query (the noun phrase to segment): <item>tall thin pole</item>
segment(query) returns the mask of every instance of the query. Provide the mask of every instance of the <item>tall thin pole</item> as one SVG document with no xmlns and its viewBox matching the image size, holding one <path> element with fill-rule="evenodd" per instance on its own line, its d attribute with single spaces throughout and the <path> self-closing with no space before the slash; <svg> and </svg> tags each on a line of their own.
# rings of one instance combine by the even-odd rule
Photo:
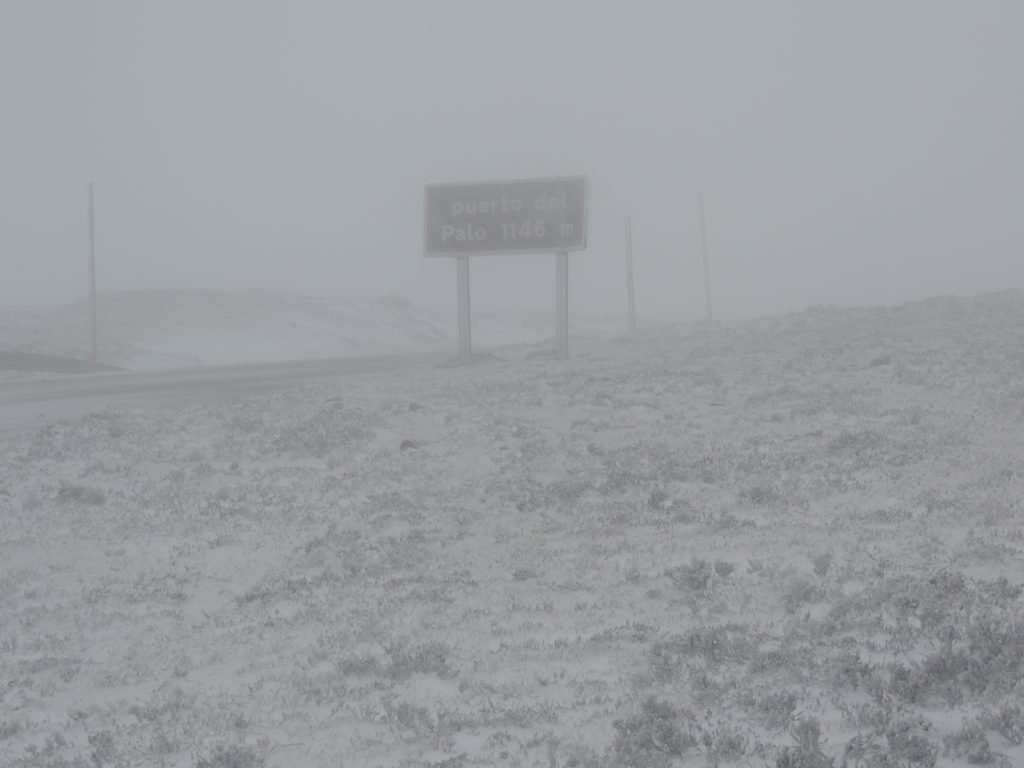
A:
<svg viewBox="0 0 1024 768">
<path fill-rule="evenodd" d="M 625 219 L 625 244 L 626 250 L 627 272 L 628 314 L 629 330 L 631 333 L 636 331 L 635 294 L 634 275 L 634 265 L 632 235 L 631 217 L 627 216 Z"/>
<path fill-rule="evenodd" d="M 470 279 L 469 256 L 457 256 L 458 297 L 459 343 L 459 358 L 464 364 L 472 359 L 470 296 Z"/>
<path fill-rule="evenodd" d="M 568 336 L 568 252 L 562 251 L 556 254 L 556 358 L 561 359 L 567 359 L 569 355 Z"/>
<path fill-rule="evenodd" d="M 89 252 L 90 276 L 91 333 L 91 358 L 92 370 L 95 371 L 98 363 L 96 281 L 95 232 L 94 183 L 89 181 L 88 190 L 89 227 L 90 248 Z"/>
<path fill-rule="evenodd" d="M 712 321 L 713 317 L 709 271 L 709 263 L 703 193 L 699 192 L 698 198 L 702 245 L 704 281 L 706 304 L 707 319 Z"/>
</svg>

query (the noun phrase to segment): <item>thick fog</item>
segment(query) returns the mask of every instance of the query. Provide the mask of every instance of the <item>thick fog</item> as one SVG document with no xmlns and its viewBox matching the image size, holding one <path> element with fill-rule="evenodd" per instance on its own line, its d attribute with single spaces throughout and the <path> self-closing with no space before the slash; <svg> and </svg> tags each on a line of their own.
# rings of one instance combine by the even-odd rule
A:
<svg viewBox="0 0 1024 768">
<path fill-rule="evenodd" d="M 0 310 L 49 306 L 84 297 L 88 289 L 87 184 L 95 182 L 98 289 L 173 288 L 266 289 L 344 296 L 400 295 L 426 307 L 455 311 L 455 263 L 423 256 L 423 188 L 432 183 L 587 174 L 590 180 L 589 248 L 570 257 L 571 309 L 580 312 L 625 313 L 623 217 L 632 215 L 640 316 L 687 320 L 704 314 L 697 194 L 705 195 L 714 300 L 719 317 L 741 317 L 799 309 L 812 304 L 872 304 L 1024 286 L 1024 180 L 1022 92 L 1024 5 L 1015 0 L 868 2 L 594 2 L 587 0 L 368 2 L 236 0 L 142 3 L 131 0 L 2 0 L 0 12 Z M 554 304 L 554 258 L 534 255 L 481 257 L 472 261 L 474 307 L 541 309 Z"/>
</svg>

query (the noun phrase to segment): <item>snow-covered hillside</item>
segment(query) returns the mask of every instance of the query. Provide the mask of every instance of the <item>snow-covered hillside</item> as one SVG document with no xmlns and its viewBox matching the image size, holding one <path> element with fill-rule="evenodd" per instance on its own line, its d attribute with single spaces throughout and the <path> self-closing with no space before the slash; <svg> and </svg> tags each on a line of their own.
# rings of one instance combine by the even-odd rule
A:
<svg viewBox="0 0 1024 768">
<path fill-rule="evenodd" d="M 105 363 L 135 370 L 375 355 L 457 349 L 457 317 L 423 309 L 400 298 L 366 299 L 313 297 L 277 292 L 161 291 L 127 291 L 99 295 L 97 316 L 99 359 Z M 91 355 L 90 305 L 85 301 L 52 310 L 0 313 L 0 349 L 86 359 Z M 539 342 L 554 336 L 554 317 L 544 314 L 479 311 L 473 318 L 474 347 L 483 348 L 514 343 Z M 621 332 L 623 323 L 618 317 L 572 317 L 573 333 L 608 335 Z"/>
<path fill-rule="evenodd" d="M 204 291 L 132 291 L 100 295 L 98 303 L 98 336 L 101 361 L 131 369 L 141 369 L 405 352 L 441 348 L 450 342 L 446 318 L 419 309 L 400 299 L 369 300 L 309 297 L 282 293 L 239 293 Z M 81 302 L 50 311 L 10 313 L 0 316 L 1 341 L 7 348 L 82 358 L 89 354 L 90 334 L 89 303 Z"/>
<path fill-rule="evenodd" d="M 12 766 L 450 766 L 775 766 L 785 768 L 1024 765 L 1024 296 L 1008 293 L 970 299 L 946 298 L 886 309 L 819 309 L 761 321 L 648 330 L 629 337 L 580 339 L 566 362 L 509 347 L 487 364 L 351 377 L 320 385 L 175 409 L 114 409 L 0 438 L 0 763 Z"/>
</svg>

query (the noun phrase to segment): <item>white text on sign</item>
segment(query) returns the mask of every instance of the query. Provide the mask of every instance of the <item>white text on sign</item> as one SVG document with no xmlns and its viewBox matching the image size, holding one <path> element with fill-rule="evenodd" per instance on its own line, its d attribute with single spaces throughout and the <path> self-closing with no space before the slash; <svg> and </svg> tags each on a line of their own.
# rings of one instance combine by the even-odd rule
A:
<svg viewBox="0 0 1024 768">
<path fill-rule="evenodd" d="M 448 255 L 578 250 L 585 247 L 586 201 L 587 183 L 585 177 L 468 184 L 434 185 L 426 188 L 424 250 L 427 255 Z"/>
<path fill-rule="evenodd" d="M 524 202 L 520 198 L 503 196 L 501 198 L 486 200 L 454 200 L 451 204 L 451 219 L 457 219 L 465 215 L 472 215 L 506 213 L 521 213 L 524 209 Z M 537 219 L 529 221 L 515 222 L 502 221 L 497 225 L 502 240 L 527 240 L 531 238 L 544 238 L 547 234 L 547 223 L 545 219 Z M 468 242 L 486 240 L 489 235 L 488 228 L 481 226 L 459 226 L 448 224 L 442 226 L 442 241 Z M 543 195 L 533 200 L 532 209 L 541 213 L 568 209 L 566 195 L 563 191 L 560 195 Z M 571 223 L 560 223 L 560 237 L 573 237 L 576 227 Z"/>
</svg>

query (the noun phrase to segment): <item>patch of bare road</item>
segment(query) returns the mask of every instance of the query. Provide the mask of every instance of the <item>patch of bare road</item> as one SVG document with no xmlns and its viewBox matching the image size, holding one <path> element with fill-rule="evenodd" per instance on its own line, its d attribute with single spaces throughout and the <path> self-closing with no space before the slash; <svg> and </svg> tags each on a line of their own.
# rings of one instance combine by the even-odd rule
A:
<svg viewBox="0 0 1024 768">
<path fill-rule="evenodd" d="M 79 418 L 90 412 L 117 404 L 141 406 L 168 407 L 206 400 L 229 398 L 242 394 L 285 388 L 342 376 L 405 370 L 441 364 L 446 358 L 445 352 L 296 361 L 200 368 L 155 372 L 106 372 L 69 377 L 19 379 L 0 383 L 0 431 L 29 428 L 64 418 Z"/>
</svg>

